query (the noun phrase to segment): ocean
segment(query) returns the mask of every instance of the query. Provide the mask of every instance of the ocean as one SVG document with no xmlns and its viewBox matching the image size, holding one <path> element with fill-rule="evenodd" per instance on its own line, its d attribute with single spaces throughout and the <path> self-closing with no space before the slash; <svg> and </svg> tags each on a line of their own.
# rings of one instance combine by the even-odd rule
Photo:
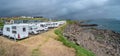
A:
<svg viewBox="0 0 120 56">
<path fill-rule="evenodd" d="M 117 32 L 119 32 L 120 34 L 120 20 L 110 19 L 93 19 L 91 20 L 90 20 L 86 23 L 91 24 L 96 24 L 100 25 L 96 28 L 102 29 L 106 29 L 111 30 Z"/>
</svg>

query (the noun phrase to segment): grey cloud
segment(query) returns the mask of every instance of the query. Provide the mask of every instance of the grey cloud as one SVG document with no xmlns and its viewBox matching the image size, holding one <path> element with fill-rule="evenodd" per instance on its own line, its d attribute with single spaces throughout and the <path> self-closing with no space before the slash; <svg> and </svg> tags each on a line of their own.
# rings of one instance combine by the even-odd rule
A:
<svg viewBox="0 0 120 56">
<path fill-rule="evenodd" d="M 120 7 L 119 0 L 0 0 L 0 16 L 23 16 L 21 15 L 32 16 L 41 15 L 46 17 L 59 18 L 78 18 L 76 19 L 83 18 L 94 18 L 111 17 L 120 18 L 119 15 L 120 9 L 119 11 Z"/>
</svg>

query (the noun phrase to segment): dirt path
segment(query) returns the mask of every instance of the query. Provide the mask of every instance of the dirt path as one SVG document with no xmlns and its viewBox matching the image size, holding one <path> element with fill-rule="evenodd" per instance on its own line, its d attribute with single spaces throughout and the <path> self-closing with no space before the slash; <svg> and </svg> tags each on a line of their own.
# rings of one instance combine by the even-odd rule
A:
<svg viewBox="0 0 120 56">
<path fill-rule="evenodd" d="M 54 30 L 56 29 L 51 29 L 53 30 L 50 30 L 44 33 L 37 35 L 31 37 L 18 42 L 20 44 L 26 46 L 31 53 L 31 56 L 75 56 L 75 50 L 73 48 L 69 48 L 63 45 L 62 42 L 56 40 L 57 37 L 58 39 L 58 37 L 55 33 L 54 35 Z"/>
</svg>

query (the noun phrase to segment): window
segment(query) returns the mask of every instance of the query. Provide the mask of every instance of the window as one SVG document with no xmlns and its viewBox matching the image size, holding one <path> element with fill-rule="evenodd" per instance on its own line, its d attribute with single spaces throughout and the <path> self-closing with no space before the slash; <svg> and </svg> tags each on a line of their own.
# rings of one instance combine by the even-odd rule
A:
<svg viewBox="0 0 120 56">
<path fill-rule="evenodd" d="M 12 31 L 12 33 L 16 34 L 17 32 L 16 31 Z"/>
<path fill-rule="evenodd" d="M 12 26 L 12 29 L 16 29 L 16 26 Z"/>
<path fill-rule="evenodd" d="M 6 30 L 10 32 L 10 28 L 7 27 Z"/>
<path fill-rule="evenodd" d="M 48 25 L 52 25 L 50 24 L 45 24 Z"/>
<path fill-rule="evenodd" d="M 39 26 L 44 27 L 43 23 L 42 25 Z"/>
<path fill-rule="evenodd" d="M 53 23 L 53 25 L 57 25 L 57 23 Z"/>
<path fill-rule="evenodd" d="M 26 28 L 23 28 L 23 32 L 27 31 L 26 30 Z"/>
<path fill-rule="evenodd" d="M 32 30 L 32 28 L 29 29 Z"/>
</svg>

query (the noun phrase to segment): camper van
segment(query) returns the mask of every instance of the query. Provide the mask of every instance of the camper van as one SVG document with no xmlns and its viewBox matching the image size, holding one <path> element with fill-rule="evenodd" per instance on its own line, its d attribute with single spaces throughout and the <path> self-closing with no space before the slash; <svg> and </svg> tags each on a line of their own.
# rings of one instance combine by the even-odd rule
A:
<svg viewBox="0 0 120 56">
<path fill-rule="evenodd" d="M 47 31 L 48 29 L 47 25 L 46 24 L 48 23 L 44 22 L 40 22 L 42 23 L 38 23 L 36 24 L 40 31 Z"/>
<path fill-rule="evenodd" d="M 29 33 L 28 35 L 28 25 L 24 24 L 7 24 L 9 25 L 4 25 L 3 30 L 3 35 L 6 36 L 17 39 L 22 39 L 28 37 Z"/>
<path fill-rule="evenodd" d="M 32 24 L 28 24 L 29 28 L 29 33 L 32 34 L 39 34 L 39 32 L 40 32 L 38 27 L 36 26 L 38 25 Z"/>
<path fill-rule="evenodd" d="M 60 25 L 59 22 L 49 22 L 46 24 L 48 27 L 49 28 L 54 28 L 59 26 Z"/>
<path fill-rule="evenodd" d="M 67 22 L 65 21 L 58 21 L 60 25 L 65 24 Z"/>
</svg>

